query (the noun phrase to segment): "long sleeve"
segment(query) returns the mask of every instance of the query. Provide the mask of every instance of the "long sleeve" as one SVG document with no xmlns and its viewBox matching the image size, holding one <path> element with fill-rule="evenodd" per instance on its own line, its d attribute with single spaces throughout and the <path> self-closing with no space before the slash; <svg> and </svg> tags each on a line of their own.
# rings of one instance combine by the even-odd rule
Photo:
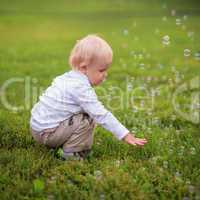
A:
<svg viewBox="0 0 200 200">
<path fill-rule="evenodd" d="M 100 124 L 103 127 L 107 130 L 111 132 L 120 140 L 129 132 L 129 130 L 121 124 L 113 114 L 105 108 L 102 104 L 98 99 L 94 89 L 86 84 L 85 86 L 81 85 L 76 88 L 76 91 L 73 92 L 73 97 L 75 102 L 76 101 L 84 111 L 90 115 L 90 117 L 94 119 L 96 123 Z"/>
</svg>

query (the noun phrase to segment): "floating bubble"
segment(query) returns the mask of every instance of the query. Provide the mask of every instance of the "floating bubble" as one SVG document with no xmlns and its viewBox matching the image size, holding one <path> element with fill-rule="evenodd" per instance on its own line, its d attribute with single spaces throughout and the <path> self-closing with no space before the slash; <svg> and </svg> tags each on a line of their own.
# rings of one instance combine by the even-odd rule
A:
<svg viewBox="0 0 200 200">
<path fill-rule="evenodd" d="M 176 10 L 172 9 L 174 10 L 171 10 L 171 15 L 174 16 L 176 15 Z"/>
<path fill-rule="evenodd" d="M 171 154 L 173 153 L 173 150 L 171 149 L 168 150 L 170 155 Z"/>
<path fill-rule="evenodd" d="M 170 43 L 170 37 L 168 35 L 164 35 L 166 36 L 163 36 L 162 41 L 163 45 L 164 45 L 168 46 Z"/>
<path fill-rule="evenodd" d="M 164 65 L 159 63 L 158 65 L 157 63 L 158 68 L 162 69 L 164 66 Z"/>
<path fill-rule="evenodd" d="M 168 161 L 163 161 L 163 166 L 164 168 L 168 168 Z"/>
<path fill-rule="evenodd" d="M 115 163 L 116 166 L 119 167 L 121 163 L 121 161 L 120 160 L 116 160 Z"/>
<path fill-rule="evenodd" d="M 158 117 L 154 117 L 152 120 L 152 124 L 155 125 L 159 125 L 160 122 Z"/>
<path fill-rule="evenodd" d="M 195 155 L 196 153 L 196 149 L 193 147 L 190 148 L 190 153 L 191 155 Z"/>
<path fill-rule="evenodd" d="M 185 14 L 183 17 L 184 20 L 187 20 L 188 18 L 187 14 L 186 16 Z"/>
<path fill-rule="evenodd" d="M 165 40 L 170 40 L 170 37 L 167 35 L 166 35 L 162 38 Z"/>
<path fill-rule="evenodd" d="M 140 102 L 140 107 L 143 108 L 144 108 L 145 104 L 145 102 L 146 101 L 142 100 Z"/>
<path fill-rule="evenodd" d="M 125 36 L 129 34 L 129 32 L 126 28 L 125 30 L 124 28 L 123 33 Z"/>
<path fill-rule="evenodd" d="M 138 56 L 139 59 L 143 59 L 143 54 L 141 52 Z"/>
<path fill-rule="evenodd" d="M 149 77 L 148 75 L 147 80 L 148 83 L 152 81 L 152 77 L 150 75 Z"/>
<path fill-rule="evenodd" d="M 181 200 L 190 200 L 190 198 L 188 197 L 183 197 L 183 199 Z"/>
<path fill-rule="evenodd" d="M 188 179 L 186 182 L 187 185 L 190 185 L 191 183 L 190 179 L 189 181 Z"/>
<path fill-rule="evenodd" d="M 176 19 L 176 24 L 177 26 L 181 25 L 181 19 L 179 18 Z"/>
<path fill-rule="evenodd" d="M 200 61 L 200 52 L 197 52 L 194 54 L 195 60 Z"/>
<path fill-rule="evenodd" d="M 176 177 L 180 177 L 181 176 L 180 172 L 177 171 L 175 174 Z"/>
<path fill-rule="evenodd" d="M 139 65 L 141 69 L 145 69 L 145 64 L 144 63 L 140 63 Z"/>
<path fill-rule="evenodd" d="M 102 192 L 99 196 L 99 198 L 100 200 L 104 200 L 105 198 L 105 196 Z"/>
<path fill-rule="evenodd" d="M 188 191 L 191 193 L 194 193 L 195 187 L 193 185 L 189 185 L 188 187 Z"/>
<path fill-rule="evenodd" d="M 128 83 L 127 86 L 127 90 L 130 91 L 133 89 L 133 85 L 130 83 Z"/>
<path fill-rule="evenodd" d="M 178 83 L 181 81 L 181 77 L 179 72 L 178 72 L 176 73 L 175 74 L 175 82 Z"/>
<path fill-rule="evenodd" d="M 190 38 L 194 36 L 194 32 L 193 31 L 189 31 L 187 34 L 188 37 Z"/>
<path fill-rule="evenodd" d="M 191 51 L 188 49 L 184 49 L 184 55 L 185 57 L 189 57 L 191 55 Z"/>
<path fill-rule="evenodd" d="M 137 113 L 138 112 L 138 108 L 137 107 L 133 107 L 132 112 Z"/>
</svg>

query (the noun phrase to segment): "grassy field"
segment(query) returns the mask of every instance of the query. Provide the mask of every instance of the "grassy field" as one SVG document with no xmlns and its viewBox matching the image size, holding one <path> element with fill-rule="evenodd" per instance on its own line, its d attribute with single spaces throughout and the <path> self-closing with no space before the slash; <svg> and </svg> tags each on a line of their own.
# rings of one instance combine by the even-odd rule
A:
<svg viewBox="0 0 200 200">
<path fill-rule="evenodd" d="M 62 0 L 58 1 L 48 0 L 10 1 L 0 0 L 0 130 L 0 199 L 96 199 L 178 199 L 185 200 L 200 199 L 200 121 L 199 117 L 200 105 L 200 5 L 199 1 L 173 0 L 142 0 L 138 1 L 126 0 L 106 0 L 98 1 Z M 29 127 L 30 110 L 42 92 L 51 82 L 54 77 L 70 70 L 67 60 L 71 49 L 77 40 L 90 33 L 95 33 L 106 39 L 113 48 L 114 56 L 113 64 L 109 71 L 108 80 L 95 90 L 107 108 L 113 112 L 118 119 L 139 137 L 146 137 L 148 141 L 144 148 L 137 148 L 123 143 L 114 138 L 112 134 L 98 126 L 95 131 L 95 136 L 92 154 L 85 161 L 63 161 L 55 157 L 53 152 L 46 148 L 35 143 L 31 137 Z"/>
</svg>

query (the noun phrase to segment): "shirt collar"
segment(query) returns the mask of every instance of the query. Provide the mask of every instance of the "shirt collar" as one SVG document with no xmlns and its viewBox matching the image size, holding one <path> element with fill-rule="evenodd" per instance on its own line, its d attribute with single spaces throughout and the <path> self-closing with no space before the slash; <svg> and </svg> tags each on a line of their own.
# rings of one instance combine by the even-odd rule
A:
<svg viewBox="0 0 200 200">
<path fill-rule="evenodd" d="M 69 75 L 72 77 L 78 78 L 86 82 L 90 85 L 91 85 L 87 76 L 81 72 L 77 70 L 71 70 L 70 72 L 69 70 Z"/>
</svg>

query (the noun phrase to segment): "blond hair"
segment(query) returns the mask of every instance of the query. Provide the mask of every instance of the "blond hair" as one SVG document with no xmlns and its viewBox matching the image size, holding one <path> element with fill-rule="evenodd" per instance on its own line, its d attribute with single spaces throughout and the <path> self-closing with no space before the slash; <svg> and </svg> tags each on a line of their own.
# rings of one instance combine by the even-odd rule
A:
<svg viewBox="0 0 200 200">
<path fill-rule="evenodd" d="M 110 64 L 112 61 L 113 53 L 111 48 L 109 44 L 104 40 L 98 36 L 93 34 L 92 34 L 85 37 L 80 40 L 78 40 L 71 52 L 70 56 L 69 57 L 69 64 L 72 68 L 76 68 L 80 66 L 83 63 L 87 65 L 94 61 L 96 59 L 101 58 L 99 59 L 104 59 L 106 64 Z"/>
</svg>

